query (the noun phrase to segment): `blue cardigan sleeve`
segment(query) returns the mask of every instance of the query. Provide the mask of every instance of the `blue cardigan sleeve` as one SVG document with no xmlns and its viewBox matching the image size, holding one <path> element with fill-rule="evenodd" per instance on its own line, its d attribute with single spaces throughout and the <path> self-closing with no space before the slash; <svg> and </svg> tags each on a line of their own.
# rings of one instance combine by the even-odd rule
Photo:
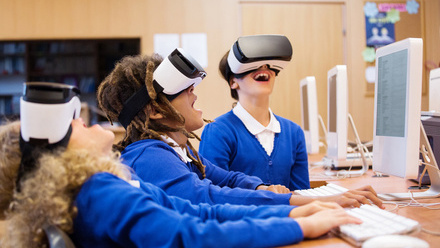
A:
<svg viewBox="0 0 440 248">
<path fill-rule="evenodd" d="M 134 169 L 136 173 L 143 181 L 151 183 L 163 189 L 167 194 L 177 196 L 189 200 L 194 204 L 202 203 L 217 204 L 229 203 L 232 204 L 255 205 L 264 205 L 289 204 L 291 194 L 277 194 L 269 191 L 261 190 L 253 190 L 237 188 L 221 187 L 214 184 L 208 179 L 200 179 L 198 175 L 190 170 L 187 164 L 181 161 L 171 148 L 165 148 L 165 143 L 162 145 L 148 146 L 148 148 L 139 149 L 136 155 L 124 153 L 123 158 L 126 158 L 125 163 Z"/>
<path fill-rule="evenodd" d="M 258 186 L 264 184 L 260 178 L 253 176 L 247 175 L 241 172 L 228 171 L 215 165 L 201 155 L 200 156 L 203 164 L 206 166 L 205 169 L 206 178 L 212 181 L 216 185 L 222 187 L 226 186 L 232 188 L 236 188 L 236 187 L 240 188 L 249 189 L 255 190 Z"/>
<path fill-rule="evenodd" d="M 293 208 L 289 206 L 238 206 L 224 205 L 210 206 L 206 204 L 202 205 L 192 205 L 186 200 L 167 196 L 164 192 L 152 185 L 141 183 L 141 188 L 136 188 L 109 173 L 100 173 L 91 177 L 82 187 L 76 199 L 78 214 L 74 221 L 74 233 L 72 237 L 77 246 L 90 247 L 222 247 L 265 247 L 280 246 L 300 242 L 303 238 L 303 234 L 297 222 L 290 218 L 283 217 Z"/>
<path fill-rule="evenodd" d="M 290 183 L 289 188 L 294 189 L 309 189 L 310 185 L 308 165 L 308 156 L 306 148 L 305 138 L 303 130 L 299 127 L 296 131 L 297 143 L 296 150 L 295 148 L 296 156 L 295 164 L 292 168 L 290 178 Z"/>
<path fill-rule="evenodd" d="M 229 171 L 230 170 L 229 165 L 230 161 L 232 161 L 235 156 L 237 150 L 235 146 L 236 142 L 233 141 L 235 135 L 227 133 L 228 128 L 224 126 L 220 126 L 220 123 L 215 122 L 205 125 L 201 136 L 201 140 L 199 146 L 199 150 L 200 154 L 219 167 Z"/>
</svg>

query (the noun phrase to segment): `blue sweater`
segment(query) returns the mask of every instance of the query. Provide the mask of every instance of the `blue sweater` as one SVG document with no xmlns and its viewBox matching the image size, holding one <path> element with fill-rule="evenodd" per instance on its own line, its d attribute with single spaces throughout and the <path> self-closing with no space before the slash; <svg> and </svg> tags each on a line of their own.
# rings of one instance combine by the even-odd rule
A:
<svg viewBox="0 0 440 248">
<path fill-rule="evenodd" d="M 199 171 L 193 163 L 184 163 L 179 157 L 172 147 L 162 141 L 150 139 L 138 141 L 129 145 L 121 154 L 122 162 L 131 167 L 142 180 L 153 184 L 161 188 L 168 194 L 190 200 L 194 204 L 204 203 L 215 204 L 231 203 L 229 204 L 258 205 L 289 204 L 291 194 L 276 194 L 272 192 L 263 190 L 253 190 L 263 182 L 259 178 L 248 176 L 240 172 L 229 172 L 214 165 L 207 160 L 201 157 L 202 162 L 206 167 L 206 178 L 202 179 Z"/>
<path fill-rule="evenodd" d="M 215 119 L 213 123 L 207 124 L 204 128 L 201 139 L 199 150 L 204 157 L 220 167 L 232 171 L 240 171 L 250 175 L 259 177 L 265 182 L 271 184 L 280 184 L 285 186 L 292 190 L 310 188 L 308 169 L 308 160 L 305 142 L 304 134 L 301 128 L 296 124 L 291 121 L 281 117 L 275 116 L 280 123 L 281 128 L 281 132 L 275 134 L 274 147 L 270 157 L 266 152 L 259 142 L 257 138 L 248 131 L 242 121 L 231 111 L 229 112 Z"/>
<path fill-rule="evenodd" d="M 77 247 L 267 247 L 280 246 L 300 242 L 303 238 L 303 234 L 297 222 L 290 218 L 286 218 L 293 207 L 289 206 L 249 206 L 219 205 L 211 206 L 207 204 L 192 205 L 186 200 L 166 195 L 163 191 L 151 184 L 140 182 L 140 188 L 137 188 L 109 173 L 98 173 L 85 182 L 76 198 L 76 205 L 78 209 L 78 214 L 74 221 L 74 233 L 71 237 Z"/>
</svg>

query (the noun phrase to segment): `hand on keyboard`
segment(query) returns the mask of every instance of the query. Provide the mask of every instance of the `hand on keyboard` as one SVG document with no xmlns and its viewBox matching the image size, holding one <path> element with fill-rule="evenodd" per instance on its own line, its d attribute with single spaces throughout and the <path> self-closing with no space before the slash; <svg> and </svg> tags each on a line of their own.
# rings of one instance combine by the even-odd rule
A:
<svg viewBox="0 0 440 248">
<path fill-rule="evenodd" d="M 362 222 L 361 220 L 355 217 L 350 215 L 342 208 L 336 209 L 329 209 L 321 211 L 307 217 L 301 217 L 296 219 L 302 230 L 305 238 L 315 238 L 320 236 L 326 233 L 332 229 L 341 225 L 348 224 L 361 224 Z"/>
<path fill-rule="evenodd" d="M 351 243 L 358 246 L 364 241 L 368 239 L 379 235 L 394 234 L 406 234 L 418 230 L 420 227 L 419 223 L 416 221 L 387 211 L 371 205 L 363 205 L 359 208 L 346 209 L 347 213 L 362 220 L 364 222 L 359 225 L 347 224 L 333 230 L 335 234 L 337 234 Z"/>
<path fill-rule="evenodd" d="M 306 217 L 312 215 L 316 213 L 324 210 L 337 209 L 342 209 L 338 204 L 331 202 L 312 201 L 314 202 L 312 202 L 302 206 L 297 207 L 291 210 L 290 214 L 289 212 L 289 217 L 294 218 L 302 217 Z"/>
<path fill-rule="evenodd" d="M 383 209 L 382 201 L 377 197 L 377 195 L 371 187 L 372 186 L 366 186 L 355 190 L 350 190 L 338 195 L 323 197 L 323 199 L 317 199 L 325 201 L 333 201 L 337 203 L 343 207 L 359 207 L 363 204 L 370 204 L 372 203 Z"/>
<path fill-rule="evenodd" d="M 355 190 L 349 190 L 340 186 L 330 183 L 326 185 L 318 188 L 303 190 L 295 190 L 295 193 L 300 195 L 313 197 L 318 200 L 323 201 L 330 202 L 334 202 L 338 203 L 341 207 L 358 207 L 362 204 L 374 204 L 383 209 L 382 202 L 378 197 L 376 193 L 371 186 L 366 186 L 359 188 Z"/>
<path fill-rule="evenodd" d="M 290 190 L 286 187 L 282 185 L 278 184 L 276 185 L 271 185 L 267 186 L 265 185 L 261 185 L 257 187 L 257 190 L 264 190 L 271 191 L 275 193 L 279 193 L 284 194 L 290 193 Z"/>
</svg>

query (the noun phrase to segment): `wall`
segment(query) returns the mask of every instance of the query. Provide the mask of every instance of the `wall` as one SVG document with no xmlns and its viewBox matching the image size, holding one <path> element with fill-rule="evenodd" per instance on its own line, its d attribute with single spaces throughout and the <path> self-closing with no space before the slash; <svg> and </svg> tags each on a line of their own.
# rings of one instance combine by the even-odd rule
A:
<svg viewBox="0 0 440 248">
<path fill-rule="evenodd" d="M 198 99 L 197 106 L 203 108 L 206 118 L 213 118 L 229 110 L 232 102 L 229 96 L 229 91 L 221 80 L 217 71 L 217 64 L 223 54 L 241 33 L 240 3 L 250 1 L 228 0 L 163 0 L 159 1 L 147 0 L 16 0 L 0 0 L 0 40 L 23 39 L 99 38 L 140 37 L 142 41 L 141 47 L 142 53 L 151 53 L 153 49 L 153 34 L 158 33 L 178 33 L 201 32 L 207 33 L 209 57 L 207 71 L 209 76 L 197 89 Z M 365 85 L 363 78 L 365 64 L 362 59 L 361 55 L 365 42 L 363 6 L 364 0 L 336 1 L 326 0 L 313 2 L 338 3 L 344 3 L 346 7 L 346 59 L 348 68 L 350 103 L 349 109 L 353 116 L 362 140 L 371 140 L 373 123 L 373 98 L 366 96 Z M 426 58 L 439 63 L 440 59 L 440 16 L 440 0 L 424 0 L 424 6 L 425 40 Z M 422 109 L 427 108 L 427 95 L 423 99 Z M 294 120 L 300 120 L 301 116 L 295 116 Z M 305 25 L 300 22 L 294 25 Z"/>
<path fill-rule="evenodd" d="M 363 10 L 364 1 L 357 0 L 353 1 L 346 1 L 347 7 L 347 60 L 349 84 L 349 101 L 350 103 L 349 110 L 352 114 L 359 132 L 362 140 L 372 140 L 373 132 L 374 97 L 368 95 L 363 77 L 364 73 L 365 63 L 362 59 L 361 53 L 365 47 L 365 24 Z M 421 31 L 424 36 L 424 61 L 429 60 L 436 61 L 437 65 L 440 61 L 440 0 L 426 0 L 419 11 L 423 11 L 422 20 L 422 24 L 425 24 Z M 428 110 L 428 90 L 422 96 L 422 110 Z M 429 73 L 426 69 L 425 74 Z M 425 76 L 424 80 L 428 79 Z"/>
</svg>

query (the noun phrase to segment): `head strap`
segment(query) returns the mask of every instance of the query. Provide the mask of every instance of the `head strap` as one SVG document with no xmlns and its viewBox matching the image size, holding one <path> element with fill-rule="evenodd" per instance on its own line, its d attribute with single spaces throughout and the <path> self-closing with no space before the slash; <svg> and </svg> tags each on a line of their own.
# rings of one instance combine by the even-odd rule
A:
<svg viewBox="0 0 440 248">
<path fill-rule="evenodd" d="M 153 74 L 153 86 L 157 94 L 162 93 L 171 101 L 187 88 L 193 85 L 196 86 L 203 80 L 206 75 L 206 73 L 199 63 L 182 49 L 177 47 L 168 57 L 167 56 L 155 70 Z M 146 85 L 143 85 L 140 89 L 124 102 L 124 106 L 119 115 L 118 119 L 122 126 L 126 129 L 137 114 L 152 100 L 148 93 Z"/>
</svg>

